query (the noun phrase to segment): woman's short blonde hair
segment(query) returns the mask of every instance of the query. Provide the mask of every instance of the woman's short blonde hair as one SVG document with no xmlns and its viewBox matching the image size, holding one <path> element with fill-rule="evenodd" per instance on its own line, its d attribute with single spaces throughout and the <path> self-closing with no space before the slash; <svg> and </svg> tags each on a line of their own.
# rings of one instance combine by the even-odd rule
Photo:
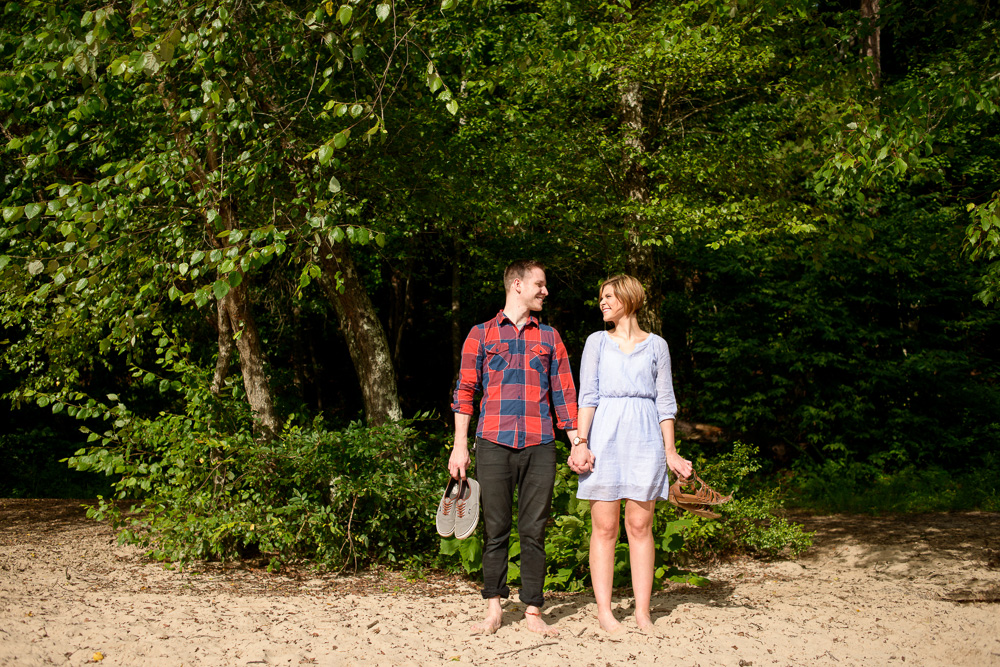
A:
<svg viewBox="0 0 1000 667">
<path fill-rule="evenodd" d="M 599 288 L 599 299 L 606 287 L 610 286 L 616 297 L 623 305 L 626 316 L 637 312 L 643 307 L 645 300 L 645 292 L 641 283 L 635 278 L 629 275 L 619 274 L 604 281 Z"/>
</svg>

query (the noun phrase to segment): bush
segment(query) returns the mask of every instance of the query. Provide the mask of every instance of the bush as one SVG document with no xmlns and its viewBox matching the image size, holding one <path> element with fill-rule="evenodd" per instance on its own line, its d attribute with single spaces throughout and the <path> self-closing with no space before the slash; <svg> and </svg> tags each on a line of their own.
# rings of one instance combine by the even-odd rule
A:
<svg viewBox="0 0 1000 667">
<path fill-rule="evenodd" d="M 911 465 L 895 471 L 887 471 L 868 463 L 845 460 L 828 460 L 819 465 L 799 465 L 790 477 L 799 507 L 826 513 L 864 513 L 871 514 L 903 512 L 966 511 L 971 510 L 1000 511 L 1000 457 L 990 451 L 975 462 L 967 462 L 965 469 L 949 470 L 935 466 L 920 468 Z"/>
<path fill-rule="evenodd" d="M 397 564 L 432 549 L 433 499 L 439 478 L 436 457 L 424 452 L 410 421 L 367 428 L 356 422 L 341 430 L 328 430 L 319 419 L 306 427 L 290 421 L 278 438 L 267 443 L 255 440 L 249 429 L 221 431 L 212 424 L 249 424 L 244 403 L 199 392 L 197 380 L 189 385 L 187 414 L 163 414 L 151 419 L 131 415 L 121 404 L 110 409 L 116 428 L 90 439 L 101 444 L 77 452 L 68 462 L 76 470 L 99 471 L 116 478 L 113 498 L 101 498 L 88 515 L 110 521 L 120 532 L 120 541 L 148 546 L 153 557 L 169 562 L 196 559 L 232 559 L 259 553 L 269 559 L 269 569 L 297 559 L 309 559 L 331 568 L 360 567 L 375 563 Z M 436 474 L 425 474 L 432 464 Z"/>
</svg>

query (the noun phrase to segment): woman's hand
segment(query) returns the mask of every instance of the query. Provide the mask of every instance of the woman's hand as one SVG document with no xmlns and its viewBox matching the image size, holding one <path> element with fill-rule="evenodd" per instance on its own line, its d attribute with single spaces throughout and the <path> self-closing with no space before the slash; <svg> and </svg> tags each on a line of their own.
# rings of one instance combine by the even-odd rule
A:
<svg viewBox="0 0 1000 667">
<path fill-rule="evenodd" d="M 577 474 L 583 474 L 593 471 L 593 465 L 596 459 L 593 454 L 585 444 L 580 444 L 572 447 L 568 462 L 570 469 Z"/>
<path fill-rule="evenodd" d="M 686 479 L 690 477 L 693 471 L 693 466 L 691 462 L 683 458 L 678 453 L 667 453 L 667 463 L 669 468 L 681 479 Z"/>
</svg>

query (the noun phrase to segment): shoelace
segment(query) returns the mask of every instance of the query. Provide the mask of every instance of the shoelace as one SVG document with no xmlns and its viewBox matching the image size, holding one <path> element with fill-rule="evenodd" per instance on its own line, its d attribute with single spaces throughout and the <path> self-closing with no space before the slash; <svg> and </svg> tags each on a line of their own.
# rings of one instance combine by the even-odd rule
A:
<svg viewBox="0 0 1000 667">
<path fill-rule="evenodd" d="M 453 502 L 450 498 L 445 498 L 443 501 L 443 513 L 446 517 L 450 513 Z M 459 511 L 459 515 L 461 515 L 461 511 Z"/>
</svg>

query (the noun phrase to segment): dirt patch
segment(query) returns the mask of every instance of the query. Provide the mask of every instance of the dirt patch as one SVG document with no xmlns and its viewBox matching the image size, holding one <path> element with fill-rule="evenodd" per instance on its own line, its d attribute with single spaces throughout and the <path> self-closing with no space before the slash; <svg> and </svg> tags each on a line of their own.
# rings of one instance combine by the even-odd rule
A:
<svg viewBox="0 0 1000 667">
<path fill-rule="evenodd" d="M 797 561 L 728 563 L 706 570 L 713 583 L 703 589 L 677 585 L 653 595 L 656 636 L 636 632 L 628 597 L 616 598 L 619 616 L 630 631 L 621 637 L 608 637 L 597 627 L 593 597 L 586 594 L 553 594 L 544 615 L 562 634 L 549 640 L 523 630 L 523 604 L 505 602 L 504 628 L 491 637 L 469 637 L 467 628 L 485 608 L 474 582 L 434 572 L 418 579 L 383 570 L 349 577 L 305 569 L 273 574 L 253 565 L 202 564 L 175 571 L 144 559 L 137 548 L 118 546 L 109 528 L 86 519 L 81 500 L 0 500 L 0 665 L 300 665 L 420 665 L 441 663 L 566 665 L 673 664 L 685 667 L 717 665 L 1000 665 L 1000 562 L 1000 515 L 984 513 L 938 514 L 895 517 L 796 517 L 816 534 L 815 546 Z"/>
</svg>

